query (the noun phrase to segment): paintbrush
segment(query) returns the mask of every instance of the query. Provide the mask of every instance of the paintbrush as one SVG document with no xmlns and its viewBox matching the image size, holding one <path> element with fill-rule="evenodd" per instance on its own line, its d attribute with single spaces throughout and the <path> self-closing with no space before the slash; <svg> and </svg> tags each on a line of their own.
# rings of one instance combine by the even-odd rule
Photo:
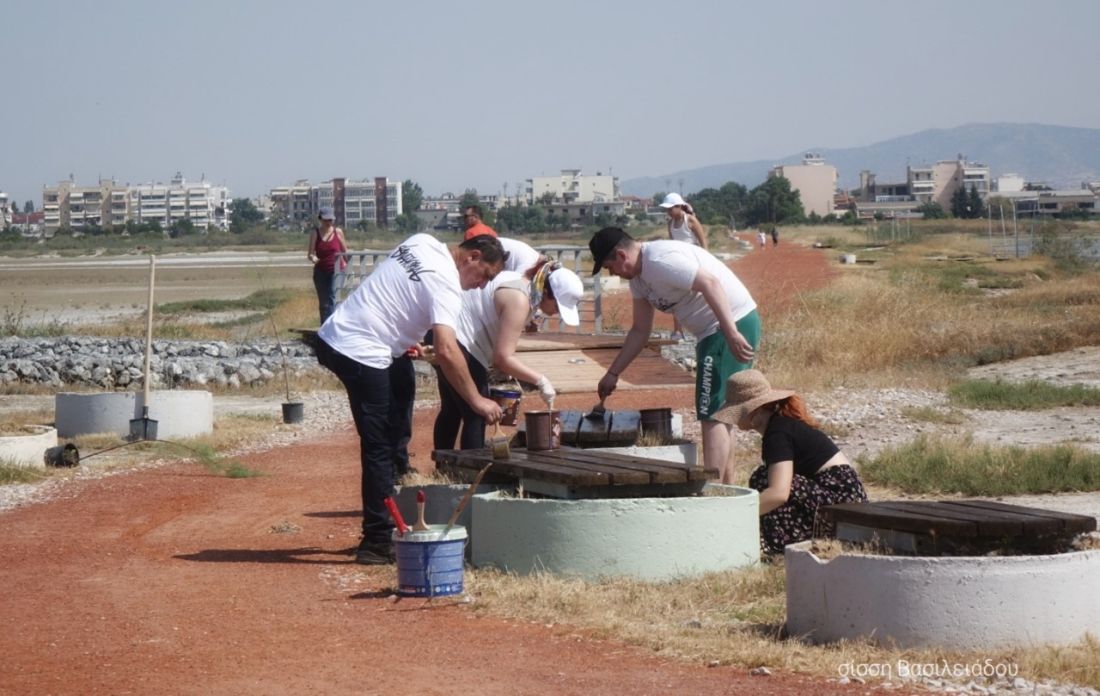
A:
<svg viewBox="0 0 1100 696">
<path fill-rule="evenodd" d="M 417 522 L 412 526 L 413 531 L 425 531 L 429 530 L 429 526 L 425 522 L 425 495 L 422 489 L 418 491 L 416 499 L 417 505 Z"/>
</svg>

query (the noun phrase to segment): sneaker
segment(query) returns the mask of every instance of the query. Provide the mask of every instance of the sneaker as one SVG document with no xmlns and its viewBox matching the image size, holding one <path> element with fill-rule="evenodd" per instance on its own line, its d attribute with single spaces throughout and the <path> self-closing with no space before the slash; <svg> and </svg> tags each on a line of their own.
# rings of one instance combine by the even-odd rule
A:
<svg viewBox="0 0 1100 696">
<path fill-rule="evenodd" d="M 684 333 L 675 331 L 670 334 L 670 340 L 681 341 L 684 339 Z"/>
<path fill-rule="evenodd" d="M 356 550 L 355 555 L 355 562 L 364 565 L 383 565 L 395 562 L 395 558 L 393 546 L 390 542 L 370 542 L 362 541 Z"/>
</svg>

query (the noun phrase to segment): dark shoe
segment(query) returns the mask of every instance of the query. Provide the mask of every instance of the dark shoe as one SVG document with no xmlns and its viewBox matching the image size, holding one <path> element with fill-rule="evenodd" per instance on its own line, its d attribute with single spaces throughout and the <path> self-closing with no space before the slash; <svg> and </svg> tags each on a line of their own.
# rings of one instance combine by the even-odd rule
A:
<svg viewBox="0 0 1100 696">
<path fill-rule="evenodd" d="M 358 547 L 355 554 L 355 562 L 360 564 L 369 565 L 383 565 L 396 562 L 392 543 L 385 542 L 370 542 L 362 541 Z"/>
</svg>

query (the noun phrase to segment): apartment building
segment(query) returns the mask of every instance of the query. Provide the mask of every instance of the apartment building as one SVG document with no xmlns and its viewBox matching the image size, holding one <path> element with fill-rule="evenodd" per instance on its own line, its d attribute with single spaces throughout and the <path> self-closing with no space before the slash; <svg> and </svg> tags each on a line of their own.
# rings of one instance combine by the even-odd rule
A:
<svg viewBox="0 0 1100 696">
<path fill-rule="evenodd" d="M 0 228 L 4 228 L 11 224 L 11 212 L 8 194 L 0 191 Z"/>
<path fill-rule="evenodd" d="M 607 202 L 619 200 L 620 195 L 618 178 L 598 172 L 594 175 L 585 175 L 578 169 L 563 169 L 558 176 L 545 176 L 535 177 L 526 180 L 525 196 L 528 204 L 539 202 L 547 195 L 552 195 L 555 202 L 564 204 Z"/>
<path fill-rule="evenodd" d="M 333 208 L 337 226 L 351 228 L 364 224 L 372 224 L 382 227 L 390 227 L 403 212 L 402 193 L 402 181 L 391 181 L 385 177 L 377 177 L 371 180 L 355 180 L 337 177 L 315 186 L 304 180 L 297 181 L 294 185 L 273 188 L 270 192 L 271 205 L 270 216 L 277 221 L 292 224 L 307 225 L 316 219 L 321 207 Z"/>
<path fill-rule="evenodd" d="M 44 226 L 48 233 L 64 228 L 80 231 L 93 227 L 120 227 L 131 221 L 141 224 L 156 222 L 166 229 L 179 220 L 188 220 L 196 227 L 202 229 L 214 228 L 224 230 L 228 228 L 229 192 L 227 187 L 215 186 L 205 181 L 188 183 L 178 171 L 169 184 L 118 185 L 114 180 L 102 179 L 96 186 L 78 186 L 72 181 L 62 181 L 56 186 L 45 188 L 43 192 Z"/>
<path fill-rule="evenodd" d="M 821 155 L 806 153 L 801 164 L 793 165 L 776 165 L 769 174 L 769 178 L 779 176 L 786 178 L 790 183 L 791 189 L 799 192 L 805 214 L 815 213 L 822 217 L 834 214 L 834 199 L 837 188 L 838 174 L 837 169 L 831 165 L 827 165 Z"/>
<path fill-rule="evenodd" d="M 951 198 L 961 186 L 968 192 L 973 186 L 983 200 L 987 199 L 991 188 L 990 170 L 987 165 L 969 162 L 960 154 L 955 160 L 943 160 L 938 162 L 932 167 L 933 173 L 933 189 L 931 201 L 938 203 L 946 210 L 950 210 Z"/>
</svg>

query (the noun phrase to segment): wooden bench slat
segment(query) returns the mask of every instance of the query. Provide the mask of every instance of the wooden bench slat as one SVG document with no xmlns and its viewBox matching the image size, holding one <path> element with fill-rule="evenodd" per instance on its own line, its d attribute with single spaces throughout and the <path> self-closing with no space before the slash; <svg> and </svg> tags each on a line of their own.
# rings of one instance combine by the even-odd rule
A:
<svg viewBox="0 0 1100 696">
<path fill-rule="evenodd" d="M 1097 530 L 1097 519 L 1092 516 L 1014 505 L 993 501 L 967 499 L 958 501 L 951 501 L 952 503 L 965 506 L 996 511 L 1010 512 L 1040 520 L 1052 520 L 1061 525 L 1062 533 L 1073 534 Z"/>
<path fill-rule="evenodd" d="M 962 537 L 973 537 L 977 535 L 977 527 L 976 523 L 957 520 L 944 520 L 937 523 L 926 516 L 884 507 L 888 503 L 846 503 L 819 508 L 819 514 L 837 523 L 845 522 L 875 529 L 887 529 L 897 531 L 930 535 L 942 533 L 948 533 Z"/>
<path fill-rule="evenodd" d="M 645 471 L 628 469 L 610 464 L 606 464 L 593 461 L 589 462 L 570 459 L 555 455 L 555 451 L 540 451 L 528 452 L 512 452 L 512 458 L 520 458 L 524 461 L 538 466 L 540 471 L 544 465 L 550 467 L 558 467 L 576 472 L 579 478 L 590 472 L 598 472 L 607 476 L 609 485 L 630 485 L 647 484 L 653 482 L 650 474 Z M 526 476 L 531 476 L 531 472 L 527 472 Z"/>
<path fill-rule="evenodd" d="M 474 470 L 479 470 L 490 462 L 494 463 L 491 471 L 520 478 L 529 474 L 531 467 L 525 465 L 528 461 L 518 452 L 513 452 L 509 459 L 494 460 L 490 450 L 486 449 L 477 450 L 447 451 L 436 461 L 442 464 L 441 469 L 452 467 Z M 611 485 L 611 477 L 606 473 L 589 470 L 579 470 L 573 467 L 563 466 L 550 462 L 543 462 L 538 467 L 539 479 L 552 483 L 585 486 L 602 486 Z"/>
<path fill-rule="evenodd" d="M 1020 516 L 1003 513 L 993 514 L 988 511 L 980 511 L 960 506 L 953 506 L 943 502 L 909 501 L 892 501 L 890 509 L 898 509 L 939 519 L 969 522 L 977 524 L 977 537 L 988 537 L 1018 536 L 1025 533 L 1026 520 Z"/>
</svg>

